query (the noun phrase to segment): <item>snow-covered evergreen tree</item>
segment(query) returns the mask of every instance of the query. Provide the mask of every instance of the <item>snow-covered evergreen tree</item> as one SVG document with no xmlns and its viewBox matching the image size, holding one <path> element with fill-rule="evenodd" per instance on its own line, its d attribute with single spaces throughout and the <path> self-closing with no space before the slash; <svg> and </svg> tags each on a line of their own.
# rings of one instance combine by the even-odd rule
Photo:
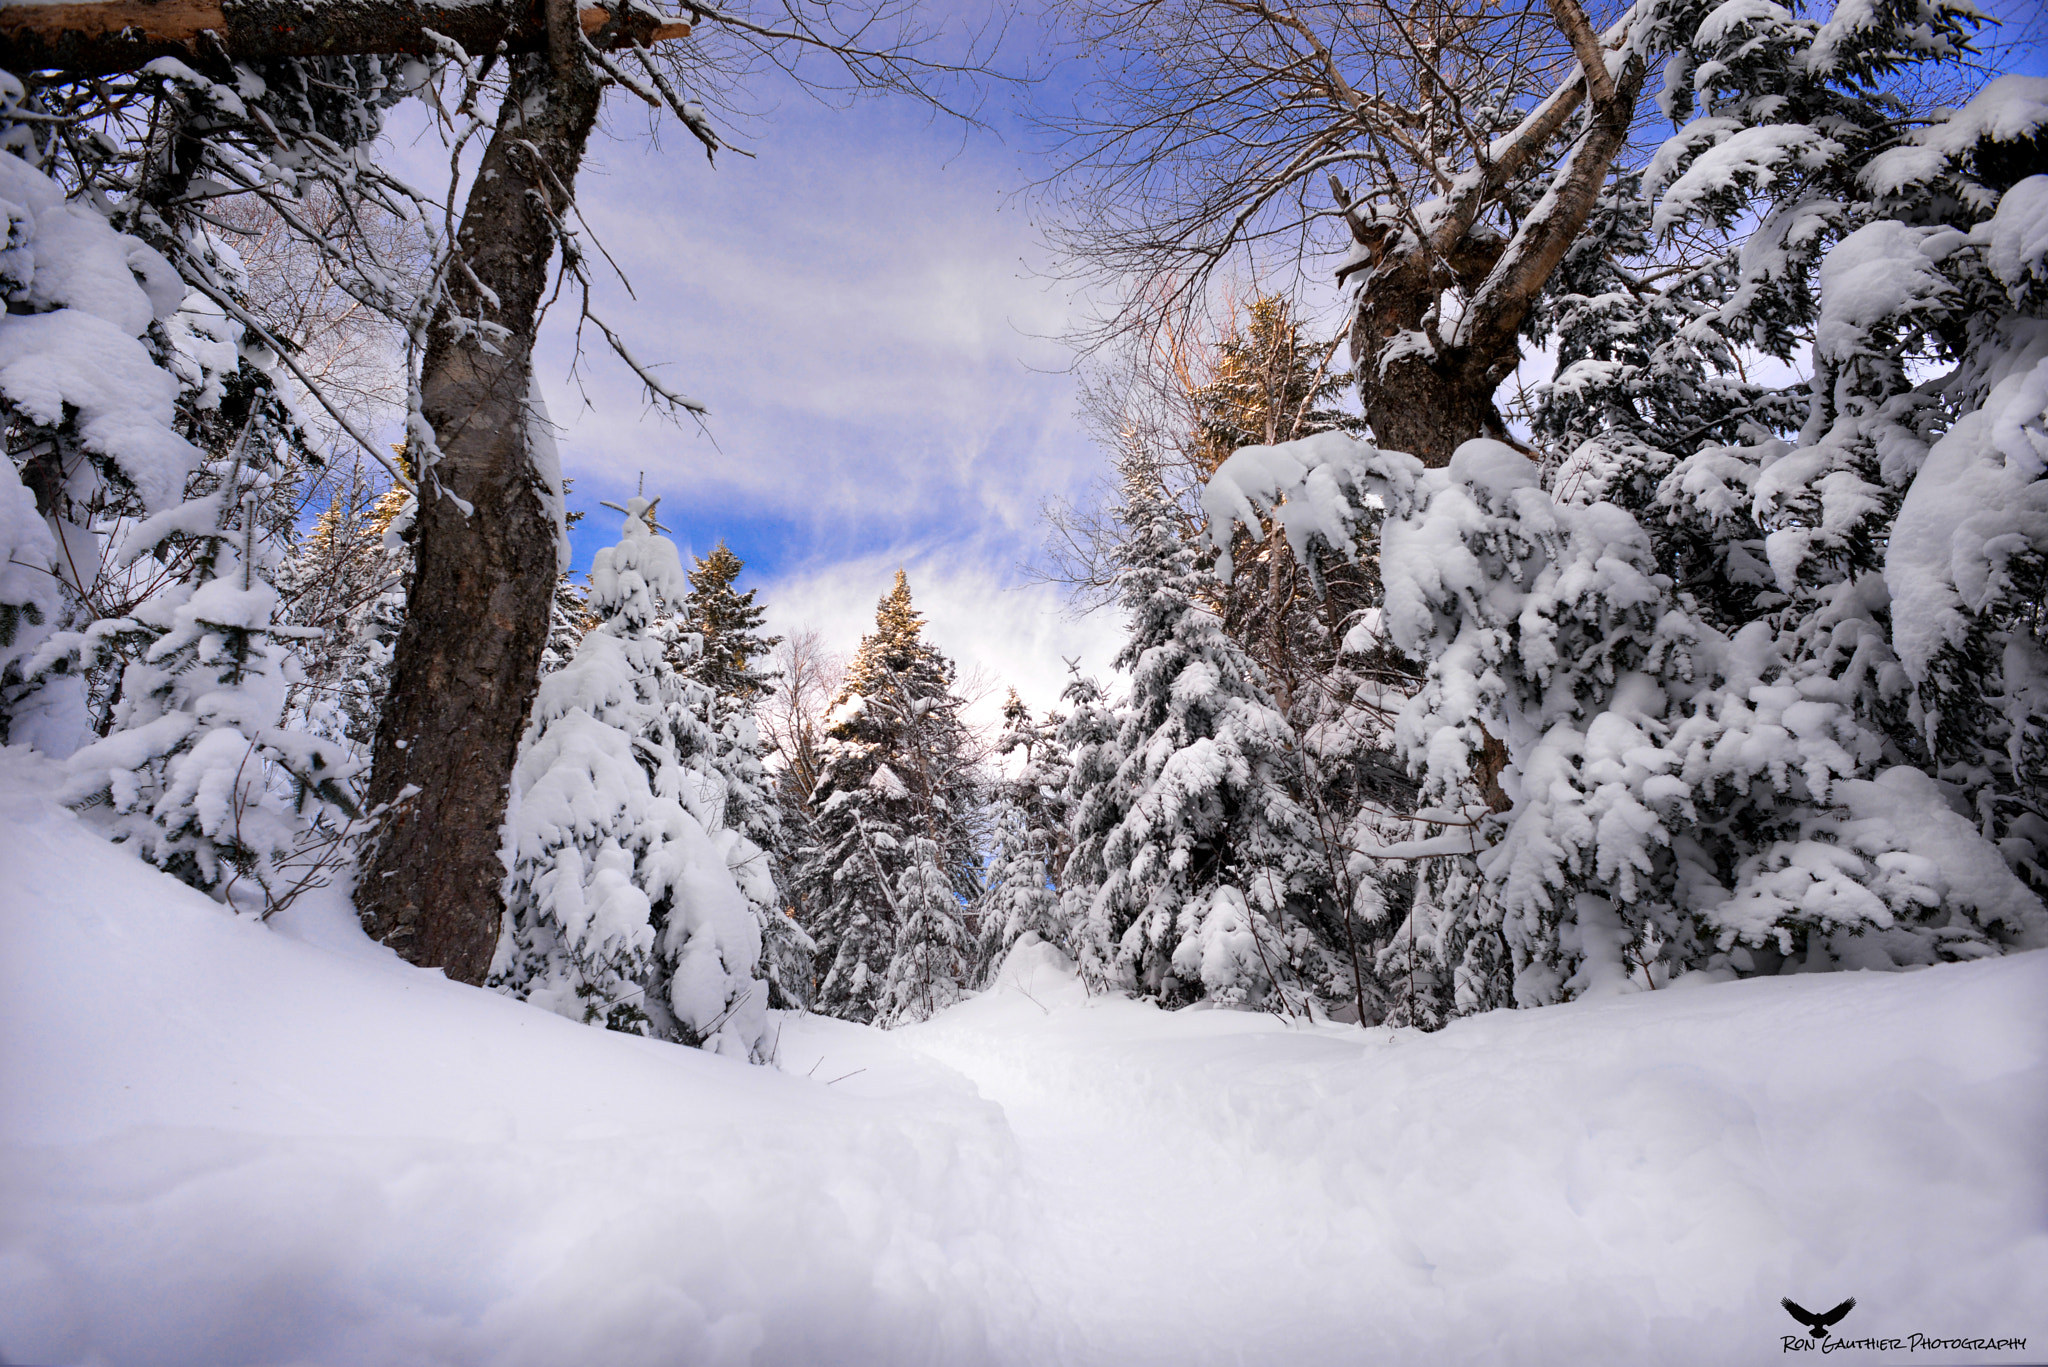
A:
<svg viewBox="0 0 2048 1367">
<path fill-rule="evenodd" d="M 1415 890 L 1414 869 L 1377 861 L 1360 852 L 1402 838 L 1416 805 L 1416 787 L 1395 744 L 1395 722 L 1418 684 L 1412 665 L 1386 639 L 1384 606 L 1375 601 L 1352 612 L 1334 655 L 1295 697 L 1294 715 L 1300 750 L 1302 803 L 1316 825 L 1318 844 L 1326 853 L 1333 902 L 1330 913 L 1352 987 L 1350 1003 L 1331 1003 L 1332 1014 L 1367 1021 L 1386 1015 L 1386 997 L 1373 972 L 1380 943 L 1398 922 Z M 1365 508 L 1360 539 L 1362 561 L 1376 561 L 1380 542 L 1378 508 Z M 1376 600 L 1380 577 L 1375 563 L 1353 575 L 1354 584 L 1369 584 Z"/>
<path fill-rule="evenodd" d="M 106 715 L 107 733 L 71 754 L 63 799 L 105 825 L 114 841 L 133 844 L 142 858 L 233 905 L 267 909 L 286 889 L 281 867 L 309 823 L 346 821 L 358 815 L 351 783 L 363 766 L 343 745 L 282 726 L 291 686 L 300 677 L 293 647 L 317 631 L 287 624 L 270 576 L 280 568 L 281 552 L 261 525 L 262 490 L 278 467 L 273 452 L 284 438 L 257 414 L 227 459 L 208 468 L 216 490 L 126 531 L 127 553 L 136 557 L 177 537 L 192 558 L 185 579 L 137 604 L 126 614 L 52 637 L 29 667 L 32 676 L 119 668 L 118 695 Z"/>
<path fill-rule="evenodd" d="M 90 732 L 85 678 L 32 669 L 32 655 L 55 634 L 101 616 L 118 617 L 126 592 L 102 593 L 101 570 L 110 552 L 105 534 L 118 519 L 174 515 L 207 454 L 179 431 L 181 383 L 152 354 L 163 321 L 177 313 L 186 291 L 167 261 L 139 240 L 116 231 L 89 205 L 68 200 L 63 188 L 24 158 L 37 150 L 30 126 L 9 121 L 26 96 L 14 76 L 0 72 L 0 202 L 7 206 L 0 275 L 7 310 L 0 317 L 0 411 L 8 435 L 6 543 L 1 544 L 0 630 L 7 638 L 0 674 L 10 739 L 66 755 Z M 195 525 L 213 531 L 221 521 L 218 506 L 195 512 Z"/>
<path fill-rule="evenodd" d="M 996 970 L 1010 949 L 1026 934 L 1033 934 L 1071 954 L 1061 903 L 1060 873 L 1067 859 L 1067 792 L 1070 768 L 1059 737 L 1065 721 L 1057 712 L 1038 720 L 1012 689 L 1003 708 L 1004 726 L 995 744 L 996 756 L 1016 766 L 1015 772 L 995 782 L 989 816 L 993 839 L 983 897 L 978 907 L 985 976 Z"/>
<path fill-rule="evenodd" d="M 490 984 L 578 1020 L 695 1044 L 737 1057 L 760 1058 L 767 1046 L 766 988 L 752 976 L 761 952 L 759 924 L 734 870 L 748 865 L 745 836 L 723 827 L 723 785 L 687 761 L 711 748 L 701 688 L 677 673 L 667 658 L 676 641 L 658 626 L 664 602 L 679 602 L 687 588 L 676 547 L 648 526 L 648 502 L 630 501 L 620 542 L 597 553 L 590 572 L 591 601 L 603 621 L 583 637 L 569 663 L 543 680 L 517 766 L 507 829 L 506 922 Z"/>
<path fill-rule="evenodd" d="M 1112 948 L 1112 971 L 1119 985 L 1171 1004 L 1205 998 L 1223 1004 L 1292 1003 L 1305 992 L 1328 993 L 1340 972 L 1309 909 L 1327 896 L 1327 866 L 1310 818 L 1290 791 L 1294 737 L 1265 690 L 1264 676 L 1204 603 L 1215 601 L 1217 587 L 1178 532 L 1177 517 L 1149 466 L 1133 462 L 1125 467 L 1124 540 L 1119 590 L 1132 632 L 1117 664 L 1131 674 L 1131 699 L 1119 718 L 1118 821 L 1102 838 L 1099 855 L 1105 874 L 1091 906 L 1091 935 Z"/>
<path fill-rule="evenodd" d="M 1211 374 L 1191 395 L 1195 425 L 1190 451 L 1199 474 L 1204 478 L 1240 447 L 1297 439 L 1325 431 L 1363 431 L 1364 418 L 1341 407 L 1340 397 L 1355 378 L 1333 364 L 1337 341 L 1317 346 L 1302 335 L 1305 327 L 1285 298 L 1268 295 L 1247 304 L 1219 345 Z M 1346 619 L 1369 605 L 1376 586 L 1370 556 L 1354 560 L 1326 556 L 1302 565 L 1276 525 L 1256 532 L 1241 529 L 1232 539 L 1233 574 L 1220 599 L 1227 632 L 1259 663 L 1280 710 L 1292 720 L 1297 701 L 1311 703 L 1317 680 L 1333 663 Z"/>
<path fill-rule="evenodd" d="M 792 915 L 777 873 L 788 864 L 785 852 L 790 843 L 773 779 L 763 763 L 761 734 L 751 710 L 740 699 L 717 696 L 708 685 L 693 680 L 703 712 L 706 748 L 690 757 L 690 762 L 719 786 L 723 826 L 744 839 L 744 847 L 735 846 L 735 874 L 746 891 L 762 931 L 762 958 L 757 973 L 769 986 L 772 1005 L 786 1009 L 809 1005 L 817 945 Z"/>
<path fill-rule="evenodd" d="M 331 872 L 353 805 L 354 758 L 334 712 L 312 718 L 302 660 L 323 658 L 326 623 L 311 622 L 292 572 L 301 493 L 318 461 L 285 389 L 288 343 L 248 309 L 248 267 L 188 192 L 223 117 L 258 135 L 235 175 L 268 185 L 267 159 L 293 156 L 314 123 L 323 167 L 354 161 L 348 143 L 374 134 L 374 117 L 348 131 L 343 85 L 315 76 L 320 113 L 290 103 L 307 92 L 306 71 L 282 65 L 239 97 L 170 62 L 150 69 L 123 98 L 151 107 L 152 151 L 128 163 L 118 118 L 92 139 L 55 136 L 57 125 L 85 119 L 105 92 L 38 84 L 29 123 L 0 132 L 0 201 L 8 205 L 9 300 L 0 389 L 9 440 L 9 482 L 28 494 L 46 533 L 3 558 L 53 571 L 15 625 L 41 637 L 32 656 L 0 647 L 0 700 L 7 738 L 71 759 L 65 795 L 147 857 L 238 906 L 274 909 Z M 24 103 L 19 85 L 0 77 L 0 126 Z M 52 100 L 71 111 L 52 123 Z"/>
<path fill-rule="evenodd" d="M 828 717 L 825 763 L 813 796 L 813 819 L 797 872 L 818 947 L 819 985 L 813 1006 L 831 1015 L 886 1024 L 921 1018 L 957 997 L 972 976 L 972 947 L 965 908 L 977 897 L 979 782 L 974 741 L 961 715 L 965 703 L 954 691 L 953 663 L 922 638 L 923 623 L 902 572 L 878 606 L 875 631 L 864 638 Z"/>
<path fill-rule="evenodd" d="M 1329 430 L 1362 431 L 1364 419 L 1341 408 L 1339 399 L 1355 378 L 1334 364 L 1335 343 L 1317 345 L 1303 337 L 1303 325 L 1287 298 L 1264 294 L 1245 306 L 1217 347 L 1212 371 L 1191 395 L 1197 419 L 1192 452 L 1196 464 L 1207 474 L 1243 445 L 1268 445 Z"/>
<path fill-rule="evenodd" d="M 10 206 L 3 268 L 8 313 L 0 322 L 0 401 L 8 430 L 6 583 L 0 680 L 8 737 L 70 759 L 63 795 L 154 863 L 238 906 L 267 908 L 286 893 L 280 866 L 312 823 L 351 817 L 354 764 L 344 750 L 282 726 L 286 694 L 297 675 L 292 647 L 311 632 L 288 625 L 273 585 L 290 522 L 297 430 L 240 326 L 188 291 L 165 259 L 27 162 L 38 146 L 13 131 L 0 155 L 0 201 Z M 22 97 L 18 82 L 0 77 L 0 125 Z"/>
<path fill-rule="evenodd" d="M 33 723 L 22 725 L 30 695 L 37 691 L 25 676 L 25 666 L 65 612 L 55 540 L 36 513 L 34 497 L 8 469 L 0 480 L 0 744 L 30 740 Z"/>
<path fill-rule="evenodd" d="M 1539 400 L 1536 428 L 1578 443 L 1547 485 L 1537 465 L 1499 442 L 1467 442 L 1442 473 L 1335 438 L 1239 452 L 1210 487 L 1214 509 L 1288 501 L 1336 539 L 1370 499 L 1386 507 L 1387 632 L 1429 671 L 1397 734 L 1424 783 L 1423 840 L 1373 842 L 1390 859 L 1436 856 L 1409 918 L 1384 944 L 1382 984 L 1418 1024 L 1473 1010 L 1659 985 L 1680 973 L 1734 974 L 1916 964 L 2000 952 L 2048 937 L 2039 898 L 2014 873 L 2038 876 L 2039 644 L 2029 598 L 2044 542 L 2033 506 L 2042 456 L 2039 183 L 2023 174 L 2048 114 L 2048 81 L 2002 77 L 1962 110 L 1905 137 L 1885 77 L 1954 43 L 1959 10 L 1847 7 L 1820 25 L 1765 5 L 1701 16 L 1668 109 L 1686 122 L 1645 174 L 1647 203 L 1612 202 L 1605 220 L 1649 251 L 1648 231 L 1728 232 L 1753 215 L 1749 240 L 1658 292 L 1600 289 L 1626 251 L 1584 252 L 1556 294 L 1567 364 Z M 1815 379 L 1774 393 L 1743 379 L 1735 344 L 1785 353 L 1811 336 Z"/>
<path fill-rule="evenodd" d="M 557 671 L 571 660 L 581 639 L 596 624 L 587 592 L 566 572 L 559 576 L 550 605 L 548 634 L 543 647 L 540 668 L 543 675 Z"/>
<path fill-rule="evenodd" d="M 1059 940 L 1073 956 L 1084 980 L 1095 990 L 1108 990 L 1115 982 L 1114 949 L 1093 913 L 1095 897 L 1108 878 L 1104 846 L 1128 813 L 1130 794 L 1117 783 L 1123 759 L 1118 747 L 1121 720 L 1097 681 L 1070 666 L 1071 677 L 1061 696 L 1068 710 L 1055 737 L 1067 763 L 1067 779 L 1059 801 L 1065 812 L 1064 839 L 1069 851 L 1059 871 L 1061 936 Z"/>
<path fill-rule="evenodd" d="M 896 920 L 895 944 L 884 974 L 875 1012 L 876 1022 L 885 1025 L 923 1020 L 959 999 L 972 984 L 976 954 L 956 873 L 948 868 L 944 848 L 939 839 L 914 829 L 900 840 L 883 834 L 876 844 L 892 850 L 900 865 L 890 905 Z"/>
<path fill-rule="evenodd" d="M 1871 535 L 1880 538 L 1891 650 L 1913 693 L 1903 710 L 1888 694 L 1889 673 L 1877 671 L 1878 719 L 1904 725 L 1951 804 L 2002 850 L 2036 895 L 2048 893 L 2048 659 L 2040 608 L 2048 578 L 2048 266 L 2048 78 L 2008 76 L 1993 81 L 1964 108 L 1874 159 L 1857 177 L 1878 210 L 1820 264 L 1815 386 L 1832 380 L 1832 393 L 1818 393 L 1800 447 L 1827 453 L 1829 470 L 1806 471 L 1809 504 L 1829 531 L 1848 523 L 1844 453 L 1874 452 L 1882 488 L 1897 492 L 1896 513 Z M 1759 482 L 1759 503 L 1775 527 L 1764 548 L 1781 577 L 1797 548 L 1801 570 L 1836 548 L 1799 540 L 1772 467 Z M 1902 341 L 1950 368 L 1931 382 L 1897 363 Z M 1838 610 L 1819 613 L 1811 635 L 1844 638 Z M 1962 926 L 1947 953 L 1973 947 Z M 2001 941 L 2019 928 L 2016 915 L 2005 918 Z M 1857 596 L 1877 598 L 1865 575 Z M 1960 882 L 1964 871 L 1944 866 L 1943 877 Z"/>
<path fill-rule="evenodd" d="M 744 865 L 734 869 L 762 928 L 762 958 L 756 974 L 767 984 L 774 1007 L 802 1007 L 810 1000 L 816 945 L 791 915 L 777 872 L 788 865 L 782 810 L 773 779 L 763 763 L 764 744 L 753 712 L 774 682 L 774 673 L 756 668 L 753 662 L 769 654 L 781 638 L 760 635 L 764 610 L 754 603 L 755 591 L 737 592 L 733 583 L 745 565 L 721 540 L 711 556 L 701 558 L 687 573 L 689 588 L 665 626 L 669 663 L 691 683 L 693 704 L 703 725 L 704 747 L 685 756 L 690 765 L 720 787 L 724 827 L 745 837 Z"/>
</svg>

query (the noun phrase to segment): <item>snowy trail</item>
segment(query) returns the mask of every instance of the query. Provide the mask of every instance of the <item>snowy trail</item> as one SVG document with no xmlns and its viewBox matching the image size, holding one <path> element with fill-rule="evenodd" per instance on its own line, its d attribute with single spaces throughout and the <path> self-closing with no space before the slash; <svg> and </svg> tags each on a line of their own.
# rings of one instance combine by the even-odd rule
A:
<svg viewBox="0 0 2048 1367">
<path fill-rule="evenodd" d="M 984 1097 L 1000 1106 L 1020 1148 L 1025 1227 L 1014 1256 L 1044 1304 L 1060 1308 L 1061 1346 L 1076 1361 L 1137 1364 L 1243 1360 L 1244 1344 L 1257 1343 L 1266 1355 L 1315 1350 L 1300 1329 L 1328 1316 L 1308 1303 L 1329 1272 L 1305 1282 L 1305 1250 L 1341 1243 L 1347 1231 L 1357 1251 L 1378 1242 L 1363 1231 L 1334 1229 L 1349 1212 L 1327 1204 L 1310 1173 L 1277 1172 L 1270 1160 L 1154 1105 L 1127 1071 L 1128 1054 L 1091 1049 L 1099 1030 L 1019 1032 L 1014 1028 L 1053 1003 L 1079 1016 L 1121 1017 L 1124 1028 L 1142 1037 L 1158 1013 L 1116 1001 L 1090 1001 L 1049 962 L 1025 974 L 1029 995 L 956 1011 L 938 1022 L 902 1032 L 911 1047 L 963 1073 Z M 1228 1036 L 1243 1026 L 1243 1018 L 1216 1017 Z"/>
<path fill-rule="evenodd" d="M 887 1033 L 820 1018 L 784 1018 L 780 1071 L 594 1030 L 399 964 L 335 909 L 272 928 L 237 919 L 99 841 L 66 814 L 19 790 L 0 795 L 0 1360 L 73 1364 L 505 1364 L 1114 1367 L 1130 1364 L 1745 1362 L 1779 1358 L 1784 1296 L 1828 1306 L 1854 1294 L 1858 1331 L 2029 1335 L 2048 1344 L 2048 1152 L 2048 953 L 1893 975 L 1841 974 L 1670 991 L 1471 1019 L 1428 1037 L 1090 998 L 1047 950 L 1017 953 L 995 988 L 923 1025 Z M 2029 1354 L 1959 1355 L 1952 1362 L 2027 1361 Z"/>
<path fill-rule="evenodd" d="M 1717 1363 L 1744 1358 L 1731 1345 L 1777 1348 L 1784 1287 L 1871 1286 L 1900 1324 L 1918 1303 L 1937 1321 L 2010 1319 L 2048 1273 L 2048 1168 L 2027 1128 L 2048 1118 L 2048 962 L 2010 961 L 1918 981 L 1839 977 L 1593 1002 L 1532 1017 L 1486 1017 L 1434 1037 L 1307 1027 L 1233 1013 L 1164 1013 L 1122 999 L 1088 998 L 1045 950 L 1022 955 L 993 992 L 893 1038 L 970 1079 L 1017 1136 L 1030 1220 L 1013 1256 L 1062 1327 L 1063 1356 L 1075 1362 L 1498 1361 L 1616 1360 Z"/>
</svg>

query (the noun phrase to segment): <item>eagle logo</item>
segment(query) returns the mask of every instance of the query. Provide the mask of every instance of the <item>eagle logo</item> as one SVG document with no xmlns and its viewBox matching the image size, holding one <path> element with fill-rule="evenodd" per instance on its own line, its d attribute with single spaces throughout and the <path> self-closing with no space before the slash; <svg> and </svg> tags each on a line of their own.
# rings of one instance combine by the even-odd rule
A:
<svg viewBox="0 0 2048 1367">
<path fill-rule="evenodd" d="M 1830 1310 L 1818 1314 L 1807 1310 L 1788 1298 L 1781 1299 L 1781 1304 L 1792 1317 L 1808 1327 L 1811 1336 L 1816 1339 L 1824 1339 L 1829 1334 L 1830 1328 L 1844 1318 L 1856 1305 L 1856 1299 L 1851 1297 Z"/>
</svg>

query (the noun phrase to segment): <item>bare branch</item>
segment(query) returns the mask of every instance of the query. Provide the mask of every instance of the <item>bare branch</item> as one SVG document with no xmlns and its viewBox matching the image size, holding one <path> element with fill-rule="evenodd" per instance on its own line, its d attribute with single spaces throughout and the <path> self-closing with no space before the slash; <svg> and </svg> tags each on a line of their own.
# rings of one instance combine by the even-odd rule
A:
<svg viewBox="0 0 2048 1367">
<path fill-rule="evenodd" d="M 360 447 L 383 467 L 397 485 L 408 492 L 416 493 L 416 486 L 385 450 L 362 433 L 348 417 L 328 397 L 319 383 L 303 371 L 291 356 L 289 347 L 274 335 L 266 325 L 225 294 L 205 281 L 188 281 L 231 316 L 256 333 L 334 420 Z"/>
</svg>

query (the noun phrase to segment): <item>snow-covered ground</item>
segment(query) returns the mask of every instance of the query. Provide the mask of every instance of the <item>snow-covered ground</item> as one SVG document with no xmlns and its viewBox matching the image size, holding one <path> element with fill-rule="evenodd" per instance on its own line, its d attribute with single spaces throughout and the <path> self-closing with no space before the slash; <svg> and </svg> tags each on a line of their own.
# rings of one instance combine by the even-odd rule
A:
<svg viewBox="0 0 2048 1367">
<path fill-rule="evenodd" d="M 2025 1352 L 1852 1352 L 1856 1361 L 2043 1361 L 2048 1341 L 2048 954 L 1892 975 L 1847 974 L 1673 990 L 1468 1020 L 1430 1037 L 1090 999 L 1043 947 L 1019 952 L 995 989 L 923 1026 L 886 1033 L 813 1017 L 782 1020 L 778 1071 L 594 1030 L 406 966 L 361 937 L 337 903 L 296 908 L 279 927 L 238 920 L 110 847 L 39 795 L 19 766 L 0 775 L 0 1355 L 12 1363 L 665 1364 L 1737 1363 L 1781 1357 L 1793 1324 L 1778 1298 L 1821 1309 L 1857 1297 L 1835 1336 L 2026 1336 Z"/>
</svg>

